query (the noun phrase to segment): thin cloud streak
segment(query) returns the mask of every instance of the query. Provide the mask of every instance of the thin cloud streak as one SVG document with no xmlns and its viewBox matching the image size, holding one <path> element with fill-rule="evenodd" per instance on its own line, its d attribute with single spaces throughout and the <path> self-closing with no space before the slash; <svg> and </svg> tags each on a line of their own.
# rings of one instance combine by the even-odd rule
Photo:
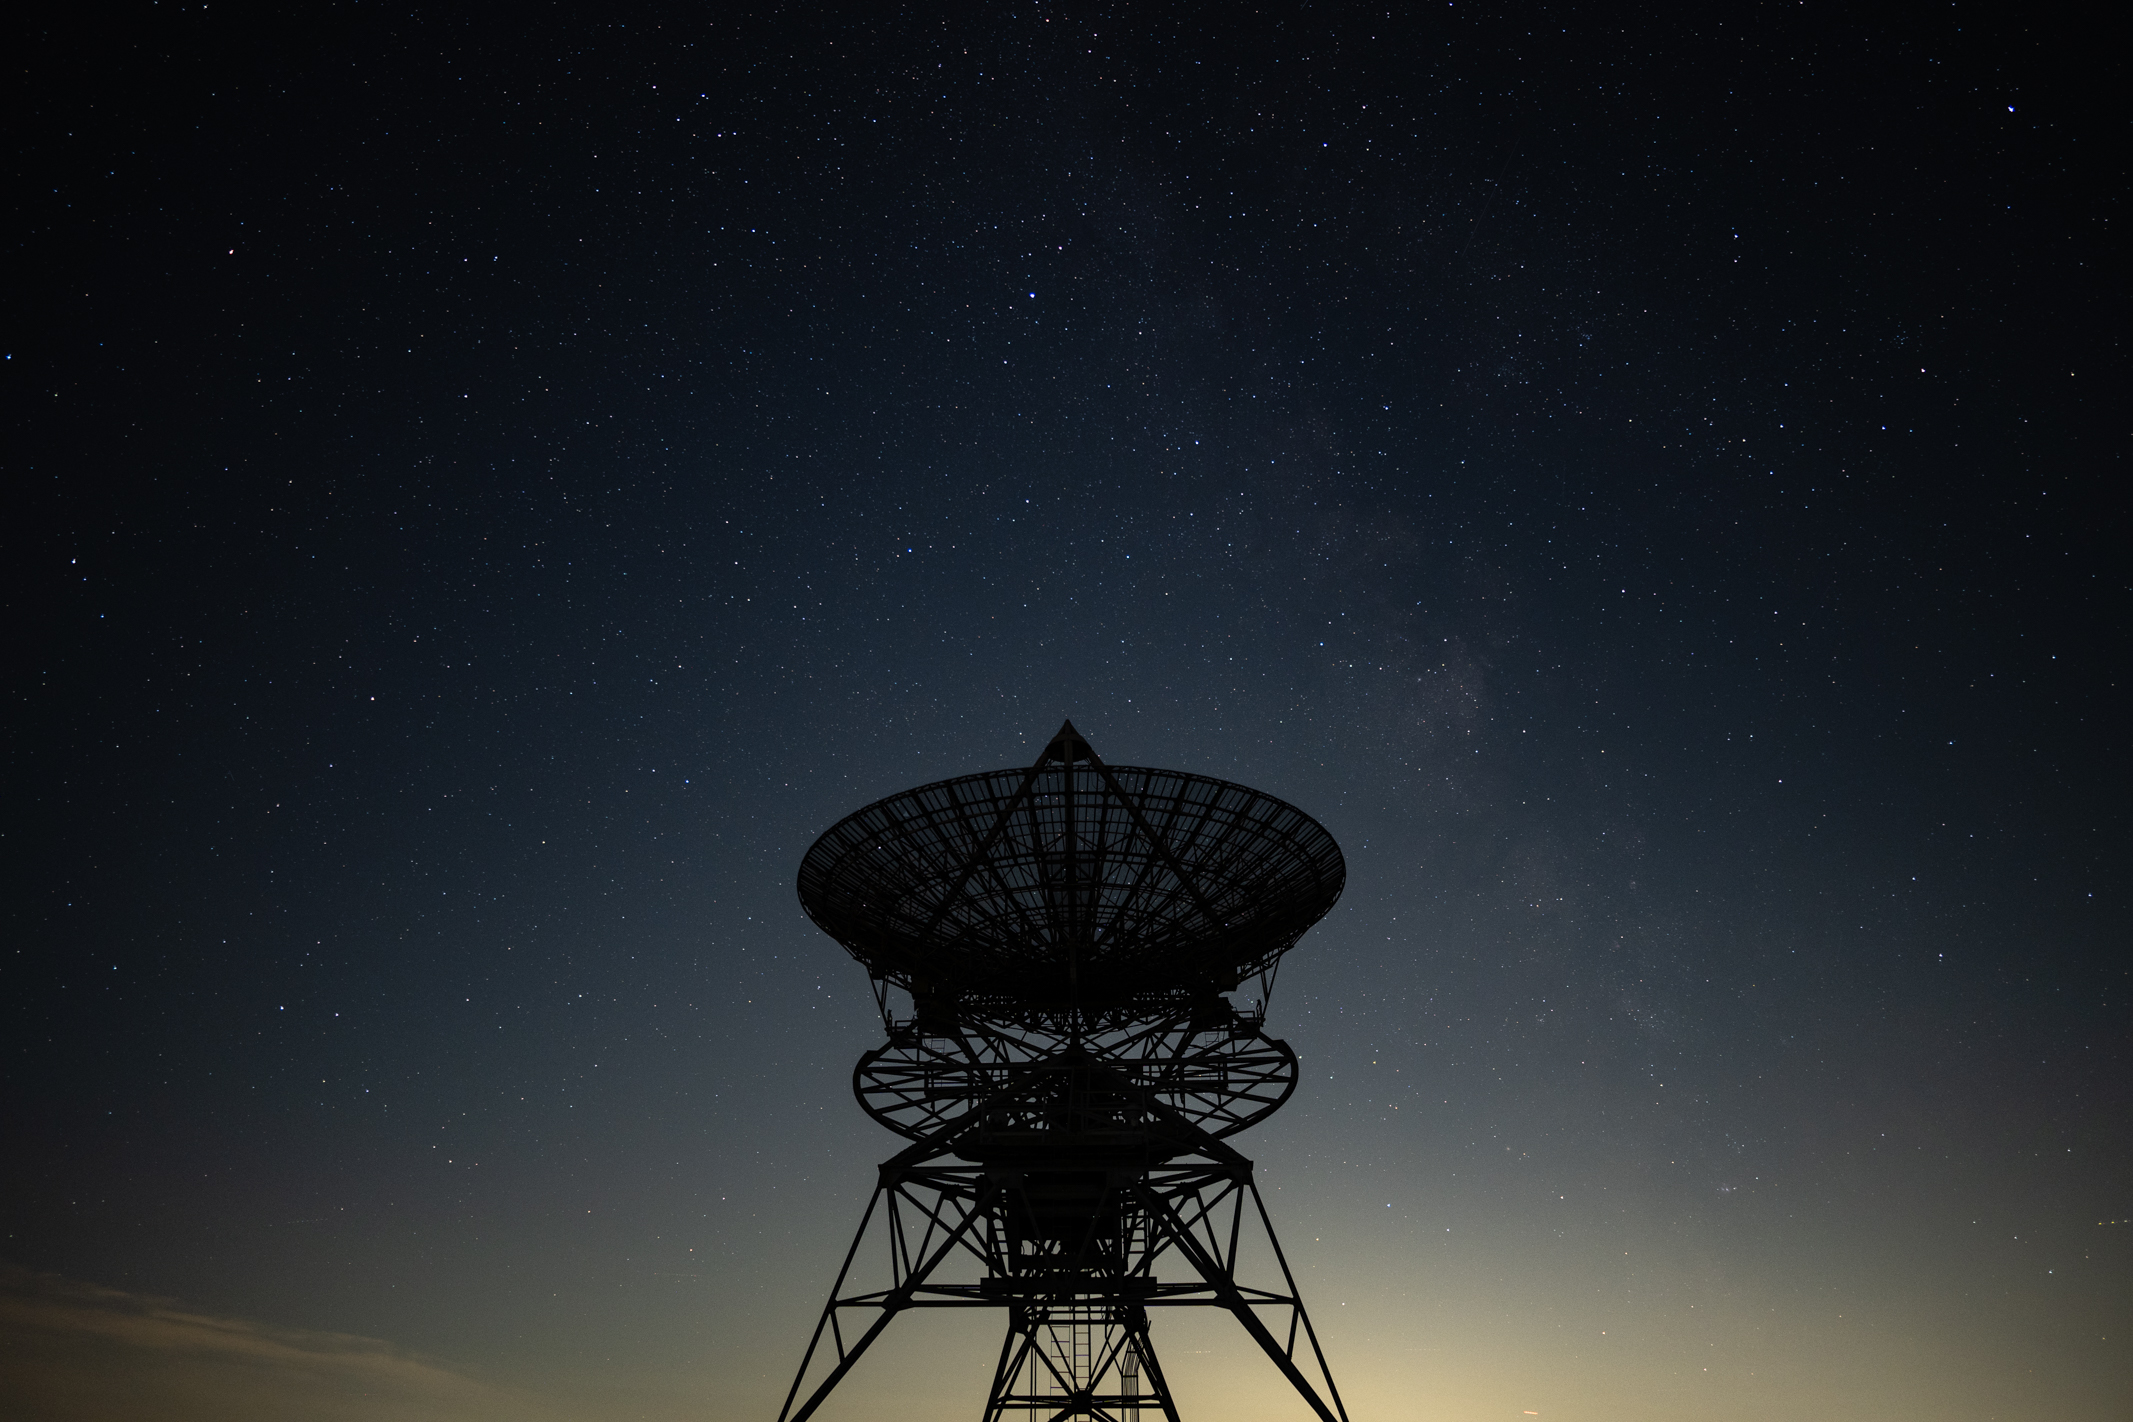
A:
<svg viewBox="0 0 2133 1422">
<path fill-rule="evenodd" d="M 169 1422 L 270 1422 L 362 1422 L 366 1419 L 413 1419 L 417 1422 L 480 1422 L 502 1418 L 561 1419 L 569 1415 L 521 1389 L 472 1378 L 408 1354 L 381 1340 L 348 1334 L 291 1329 L 184 1310 L 171 1302 L 0 1265 L 0 1394 L 11 1398 L 12 1415 L 28 1422 L 89 1422 L 93 1419 L 154 1417 Z"/>
</svg>

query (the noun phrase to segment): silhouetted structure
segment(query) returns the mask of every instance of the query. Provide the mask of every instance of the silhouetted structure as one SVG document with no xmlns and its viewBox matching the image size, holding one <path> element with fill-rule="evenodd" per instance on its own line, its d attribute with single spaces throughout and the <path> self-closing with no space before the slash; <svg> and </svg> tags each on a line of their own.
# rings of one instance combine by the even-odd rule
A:
<svg viewBox="0 0 2133 1422">
<path fill-rule="evenodd" d="M 880 1167 L 879 1181 L 779 1418 L 806 1420 L 901 1311 L 914 1308 L 1003 1308 L 1009 1322 L 984 1415 L 991 1422 L 1011 1414 L 1139 1422 L 1143 1408 L 1178 1418 L 1149 1334 L 1150 1309 L 1197 1306 L 1229 1309 L 1324 1422 L 1347 1417 L 1245 1159 L 1224 1141 L 1283 1105 L 1297 1084 L 1294 1052 L 1261 1029 L 1279 959 L 1338 899 L 1346 869 L 1333 837 L 1302 811 L 1247 787 L 1175 771 L 1106 766 L 1067 722 L 1031 768 L 963 777 L 911 790 L 864 808 L 825 832 L 802 861 L 798 888 L 805 911 L 869 970 L 890 1040 L 859 1059 L 853 1089 L 867 1114 L 914 1143 Z M 889 984 L 910 992 L 916 1015 L 900 1021 L 889 1011 Z M 1258 1007 L 1242 1013 L 1224 995 L 1257 978 Z"/>
</svg>

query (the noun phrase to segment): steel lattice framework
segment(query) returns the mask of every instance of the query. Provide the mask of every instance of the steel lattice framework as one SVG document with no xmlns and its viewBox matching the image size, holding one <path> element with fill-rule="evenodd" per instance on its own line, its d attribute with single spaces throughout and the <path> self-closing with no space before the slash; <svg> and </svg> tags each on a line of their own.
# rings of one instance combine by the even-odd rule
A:
<svg viewBox="0 0 2133 1422">
<path fill-rule="evenodd" d="M 888 1128 L 915 1140 L 924 1139 L 984 1101 L 1002 1099 L 1012 1085 L 1037 1083 L 1076 1061 L 1099 1060 L 1136 1092 L 1220 1139 L 1256 1123 L 1286 1102 L 1296 1085 L 1296 1059 L 1285 1043 L 1261 1036 L 1252 1018 L 1234 1015 L 1207 1030 L 1186 1016 L 1092 1039 L 1051 1040 L 976 1029 L 929 1039 L 910 1031 L 896 1033 L 888 1044 L 862 1055 L 854 1073 L 854 1094 L 868 1114 Z M 998 1110 L 1037 1110 L 1042 1102 L 1026 1093 Z"/>
<path fill-rule="evenodd" d="M 1300 810 L 1255 790 L 1178 772 L 1104 766 L 1069 722 L 1030 769 L 947 780 L 879 802 L 835 825 L 806 855 L 799 880 L 803 906 L 873 974 L 890 1041 L 859 1059 L 853 1091 L 870 1116 L 913 1143 L 881 1166 L 877 1186 L 780 1412 L 780 1422 L 806 1422 L 900 1313 L 937 1307 L 1005 1310 L 1008 1325 L 983 1417 L 1139 1420 L 1144 1410 L 1175 1422 L 1179 1414 L 1150 1335 L 1151 1310 L 1209 1306 L 1230 1311 L 1322 1422 L 1346 1422 L 1346 1412 L 1245 1158 L 1224 1140 L 1278 1110 L 1297 1086 L 1295 1053 L 1262 1031 L 1263 1011 L 1240 1013 L 1222 994 L 1256 973 L 1266 993 L 1280 956 L 1334 903 L 1346 872 L 1333 838 Z M 888 1011 L 887 982 L 911 992 L 918 1015 L 900 1022 Z"/>
</svg>

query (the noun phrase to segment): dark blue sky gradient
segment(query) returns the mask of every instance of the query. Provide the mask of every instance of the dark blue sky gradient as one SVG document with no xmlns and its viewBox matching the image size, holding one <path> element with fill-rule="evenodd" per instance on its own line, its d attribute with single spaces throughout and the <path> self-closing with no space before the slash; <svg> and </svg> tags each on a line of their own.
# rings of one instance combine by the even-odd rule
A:
<svg viewBox="0 0 2133 1422">
<path fill-rule="evenodd" d="M 0 1379 L 37 1416 L 769 1417 L 891 1139 L 850 1101 L 851 1062 L 879 1039 L 862 972 L 799 914 L 791 879 L 812 837 L 860 804 L 926 780 L 1029 761 L 1066 715 L 1107 759 L 1231 777 L 1294 801 L 1336 834 L 1351 865 L 1346 897 L 1285 965 L 1269 1020 L 1305 1063 L 1296 1100 L 1238 1144 L 1253 1157 L 1356 1417 L 1949 1418 L 2108 1415 L 2128 1405 L 2125 627 L 2122 64 L 2076 22 L 1935 9 L 1906 24 L 1801 4 L 1667 18 L 1573 8 L 1367 15 L 1063 7 L 474 20 L 361 5 L 276 20 L 162 4 L 20 31 L 6 389 L 9 805 L 0 1325 L 29 1340 Z M 978 1403 L 995 1335 L 930 1321 L 854 1377 L 843 1417 L 914 1418 Z M 1200 1415 L 1287 1417 L 1237 1332 L 1177 1322 L 1172 1378 Z M 221 1320 L 266 1351 L 160 1362 L 191 1319 Z"/>
</svg>

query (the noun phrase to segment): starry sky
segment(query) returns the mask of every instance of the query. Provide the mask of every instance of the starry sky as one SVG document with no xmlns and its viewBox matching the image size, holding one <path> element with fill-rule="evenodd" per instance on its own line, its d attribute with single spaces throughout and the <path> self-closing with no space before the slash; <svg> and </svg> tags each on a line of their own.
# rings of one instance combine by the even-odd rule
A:
<svg viewBox="0 0 2133 1422">
<path fill-rule="evenodd" d="M 542 8 L 484 17 L 362 3 L 278 13 L 162 2 L 18 15 L 8 53 L 11 275 L 5 285 L 6 923 L 0 983 L 0 1392 L 28 1419 L 769 1419 L 892 1138 L 852 1103 L 851 1064 L 881 1038 L 863 972 L 801 916 L 792 879 L 812 838 L 859 805 L 926 780 L 1027 763 L 1068 715 L 1109 762 L 1186 768 L 1264 788 L 1315 815 L 1347 853 L 1346 896 L 1286 961 L 1268 1021 L 1304 1063 L 1290 1106 L 1235 1142 L 1251 1158 L 1356 1419 L 1994 1419 L 2124 1415 L 2133 1405 L 2127 822 L 2123 62 L 2084 19 L 1963 3 L 1881 14 L 1816 1 L 1708 10 L 1107 6 Z M 999 1338 L 993 1318 L 901 1321 L 824 1416 L 900 1422 L 977 1409 Z M 1300 1417 L 1233 1323 L 1166 1315 L 1156 1338 L 1188 1416 Z"/>
</svg>

